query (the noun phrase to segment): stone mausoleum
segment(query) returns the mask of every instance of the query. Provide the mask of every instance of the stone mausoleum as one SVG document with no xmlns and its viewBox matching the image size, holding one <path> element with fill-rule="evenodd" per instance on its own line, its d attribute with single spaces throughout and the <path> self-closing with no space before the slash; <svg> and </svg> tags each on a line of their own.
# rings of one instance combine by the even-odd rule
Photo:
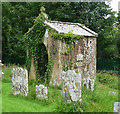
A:
<svg viewBox="0 0 120 114">
<path fill-rule="evenodd" d="M 52 56 L 52 61 L 54 62 L 54 66 L 53 66 L 51 78 L 50 83 L 50 85 L 59 86 L 61 83 L 61 74 L 64 69 L 64 67 L 69 67 L 70 65 L 70 63 L 72 63 L 71 70 L 73 70 L 77 73 L 80 73 L 83 81 L 84 86 L 86 86 L 86 88 L 93 90 L 94 82 L 95 77 L 96 79 L 96 38 L 98 35 L 98 34 L 81 24 L 80 23 L 62 22 L 56 21 L 52 21 L 46 20 L 44 23 L 50 28 L 60 34 L 62 33 L 69 34 L 69 32 L 72 32 L 73 35 L 78 35 L 83 36 L 83 37 L 75 41 L 73 45 L 72 58 L 70 57 L 71 55 L 65 53 L 67 50 L 67 44 L 56 38 L 52 38 L 47 28 L 46 30 L 43 43 L 48 51 L 48 55 L 49 57 Z"/>
</svg>

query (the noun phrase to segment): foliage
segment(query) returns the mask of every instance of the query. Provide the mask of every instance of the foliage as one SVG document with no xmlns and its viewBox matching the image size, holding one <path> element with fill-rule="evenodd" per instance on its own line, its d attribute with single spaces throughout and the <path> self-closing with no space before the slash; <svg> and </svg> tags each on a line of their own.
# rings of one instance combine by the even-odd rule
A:
<svg viewBox="0 0 120 114">
<path fill-rule="evenodd" d="M 19 62 L 20 65 L 21 61 L 17 61 L 17 59 L 20 60 L 22 59 L 24 64 L 25 64 L 26 56 L 26 44 L 25 40 L 23 36 L 34 23 L 34 22 L 35 17 L 39 14 L 39 10 L 40 8 L 43 4 L 42 2 L 38 4 L 39 3 L 23 2 L 3 2 L 2 5 L 2 58 L 4 63 L 6 63 L 11 62 L 8 58 L 15 58 L 16 56 L 16 60 L 12 62 L 14 62 L 14 63 L 18 63 Z"/>
<path fill-rule="evenodd" d="M 115 75 L 111 75 L 107 73 L 102 74 L 104 73 L 98 73 L 97 76 L 98 81 L 103 84 L 108 86 L 109 87 L 114 89 L 118 89 L 118 80 L 120 78 Z"/>
<path fill-rule="evenodd" d="M 36 99 L 34 91 L 35 91 L 35 83 L 29 83 L 29 94 L 27 97 L 19 95 L 13 96 L 12 93 L 12 83 L 11 81 L 6 83 L 7 82 L 2 81 L 2 112 L 74 112 L 83 112 L 113 112 L 114 108 L 114 102 L 118 102 L 118 97 L 117 95 L 113 95 L 107 94 L 110 92 L 108 91 L 113 91 L 117 93 L 118 93 L 118 89 L 117 88 L 113 88 L 109 86 L 109 83 L 105 83 L 103 84 L 99 82 L 99 78 L 97 78 L 97 80 L 95 82 L 95 89 L 93 92 L 89 90 L 88 90 L 82 86 L 82 90 L 84 89 L 84 91 L 82 91 L 82 102 L 80 104 L 78 103 L 74 105 L 74 103 L 72 104 L 68 104 L 62 100 L 62 92 L 61 88 L 57 88 L 48 86 L 48 100 L 40 100 Z M 7 67 L 3 67 L 3 71 L 5 74 L 6 79 L 7 78 L 11 77 L 12 73 L 9 71 L 13 70 L 10 68 L 15 67 L 19 67 L 17 66 L 11 66 Z M 115 77 L 114 80 L 115 80 L 114 84 L 117 83 L 118 78 L 117 78 L 113 75 L 111 75 L 111 77 Z M 104 74 L 100 74 L 101 78 L 105 79 L 104 78 Z M 100 77 L 98 73 L 96 77 Z M 9 72 L 8 74 L 5 73 Z M 18 106 L 17 108 L 15 107 Z"/>
<path fill-rule="evenodd" d="M 47 71 L 46 69 L 45 76 L 45 81 L 48 85 L 49 84 L 52 73 L 52 68 L 53 70 L 54 63 L 52 59 L 52 56 L 50 56 L 48 60 Z"/>
<path fill-rule="evenodd" d="M 67 47 L 66 46 L 67 50 L 67 51 L 63 53 L 62 52 L 59 54 L 63 54 L 68 55 L 68 56 L 70 60 L 70 67 L 67 62 L 65 62 L 65 66 L 63 66 L 63 70 L 66 71 L 66 70 L 71 69 L 72 65 L 72 60 L 73 58 L 72 53 L 75 42 L 77 40 L 81 38 L 82 38 L 84 37 L 79 35 L 75 35 L 71 32 L 73 31 L 69 31 L 69 33 L 68 34 L 64 33 L 58 33 L 54 30 L 50 28 L 48 28 L 50 36 L 53 38 L 61 40 L 63 42 L 65 42 Z"/>
<path fill-rule="evenodd" d="M 57 3 L 47 3 L 47 5 L 45 6 L 47 10 L 46 11 L 50 19 L 51 18 L 52 20 L 68 22 L 72 22 L 81 23 L 85 25 L 89 28 L 97 33 L 98 33 L 97 44 L 97 57 L 100 58 L 112 58 L 117 56 L 116 51 L 117 53 L 116 46 L 116 40 L 118 37 L 119 36 L 114 36 L 114 26 L 117 21 L 118 21 L 116 16 L 115 18 L 115 12 L 113 12 L 109 5 L 108 5 L 104 2 L 61 2 Z M 120 43 L 119 44 L 120 46 Z"/>
<path fill-rule="evenodd" d="M 69 105 L 66 101 L 62 101 L 60 105 L 56 110 L 58 112 L 83 112 L 82 108 L 80 107 L 81 103 L 80 102 L 74 103 L 70 103 Z"/>
<path fill-rule="evenodd" d="M 120 46 L 119 33 L 119 24 L 118 22 L 120 15 L 119 13 L 118 17 L 118 21 L 115 16 L 115 12 L 113 12 L 109 6 L 104 2 L 52 2 L 24 2 L 25 3 L 19 2 L 3 2 L 2 5 L 2 55 L 3 61 L 4 63 L 11 62 L 11 59 L 7 59 L 9 58 L 13 58 L 17 57 L 15 61 L 12 62 L 14 63 L 21 62 L 22 59 L 23 64 L 25 63 L 26 55 L 26 46 L 25 37 L 23 37 L 23 36 L 34 23 L 34 21 L 35 17 L 39 15 L 39 10 L 42 5 L 46 8 L 46 13 L 48 14 L 49 18 L 50 19 L 58 21 L 72 22 L 81 23 L 85 25 L 91 29 L 92 30 L 98 33 L 97 44 L 97 57 L 100 58 L 110 58 L 108 59 L 118 58 L 119 60 Z M 64 54 L 68 54 L 67 52 Z M 21 61 L 16 61 L 19 60 Z"/>
<path fill-rule="evenodd" d="M 37 79 L 40 78 L 40 74 L 39 67 L 41 64 L 39 63 L 40 55 L 41 55 L 46 52 L 43 52 L 47 50 L 42 51 L 44 50 L 41 50 L 40 52 L 41 45 L 43 41 L 46 28 L 45 24 L 44 23 L 45 18 L 43 14 L 42 15 L 42 11 L 40 15 L 39 13 L 39 16 L 35 19 L 34 24 L 29 30 L 26 34 L 25 36 L 27 44 L 28 47 L 26 48 L 29 48 L 29 57 L 27 61 L 27 63 L 30 63 L 30 62 L 33 57 L 33 60 L 35 67 Z M 28 71 L 30 71 L 30 67 L 31 65 L 29 64 Z M 44 66 L 40 67 L 43 68 L 43 67 Z M 43 61 L 42 59 L 41 61 Z"/>
</svg>

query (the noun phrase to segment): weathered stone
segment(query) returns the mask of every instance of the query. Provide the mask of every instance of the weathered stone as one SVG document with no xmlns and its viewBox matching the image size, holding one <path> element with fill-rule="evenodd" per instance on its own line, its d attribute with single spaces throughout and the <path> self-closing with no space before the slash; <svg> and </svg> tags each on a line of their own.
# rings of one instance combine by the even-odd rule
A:
<svg viewBox="0 0 120 114">
<path fill-rule="evenodd" d="M 111 95 L 116 95 L 114 96 L 118 95 L 118 93 L 113 91 L 109 91 L 110 96 Z"/>
<path fill-rule="evenodd" d="M 78 54 L 77 57 L 77 61 L 83 60 L 83 55 L 82 54 Z"/>
<path fill-rule="evenodd" d="M 94 79 L 90 79 L 90 77 L 86 78 L 84 78 L 83 81 L 83 85 L 88 89 L 92 90 L 93 92 L 94 88 Z"/>
<path fill-rule="evenodd" d="M 36 84 L 36 96 L 37 98 L 42 100 L 43 99 L 47 99 L 48 98 L 47 93 L 48 95 L 47 91 L 47 87 L 45 87 L 45 86 L 40 84 L 38 87 Z"/>
<path fill-rule="evenodd" d="M 4 76 L 4 73 L 2 71 L 2 67 L 3 65 L 0 59 L 0 78 L 1 80 Z"/>
<path fill-rule="evenodd" d="M 18 94 L 27 96 L 28 92 L 28 73 L 26 69 L 24 71 L 23 69 L 18 67 L 19 68 L 14 69 L 16 68 L 13 68 L 12 73 L 12 85 L 13 95 L 14 95 Z"/>
<path fill-rule="evenodd" d="M 62 83 L 60 75 L 63 70 L 69 69 L 75 70 L 77 72 L 81 74 L 83 80 L 85 77 L 85 79 L 89 77 L 91 81 L 90 82 L 91 86 L 95 85 L 92 82 L 96 77 L 96 41 L 97 33 L 96 33 L 85 27 L 84 27 L 77 23 L 61 22 L 54 21 L 50 21 L 46 20 L 45 23 L 47 25 L 52 29 L 53 29 L 59 33 L 66 33 L 68 34 L 71 30 L 74 35 L 82 35 L 83 37 L 73 42 L 73 49 L 71 53 L 69 53 L 70 45 L 69 45 L 64 42 L 63 42 L 57 38 L 52 38 L 49 31 L 46 30 L 44 39 L 43 43 L 47 46 L 48 52 L 48 57 L 51 58 L 52 62 L 54 63 L 51 75 L 50 84 L 50 85 L 57 86 L 58 86 Z M 86 80 L 85 82 L 84 80 L 84 85 L 88 85 Z M 31 68 L 30 73 L 31 75 L 31 71 L 33 71 L 34 74 L 33 66 L 33 68 Z M 34 75 L 32 75 L 28 76 L 30 77 Z M 89 86 L 88 88 L 90 88 Z"/>
<path fill-rule="evenodd" d="M 62 84 L 63 82 L 62 89 L 63 98 L 67 100 L 68 103 L 73 102 L 81 101 L 81 74 L 79 73 L 75 73 L 75 71 L 73 70 L 69 70 L 66 72 L 63 71 L 61 75 L 62 79 Z"/>
<path fill-rule="evenodd" d="M 120 114 L 120 102 L 115 102 L 114 105 L 114 112 L 118 112 Z"/>
<path fill-rule="evenodd" d="M 33 62 L 33 57 L 31 60 L 31 64 L 29 76 L 29 80 L 36 80 L 35 70 L 35 66 Z"/>
</svg>

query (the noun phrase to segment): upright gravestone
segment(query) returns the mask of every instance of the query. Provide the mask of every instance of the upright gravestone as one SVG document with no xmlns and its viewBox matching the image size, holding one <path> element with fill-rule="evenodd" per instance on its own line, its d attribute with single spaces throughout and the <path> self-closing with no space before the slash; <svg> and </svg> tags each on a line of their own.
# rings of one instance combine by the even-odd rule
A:
<svg viewBox="0 0 120 114">
<path fill-rule="evenodd" d="M 120 114 L 120 102 L 115 102 L 114 105 L 114 112 L 118 112 Z"/>
<path fill-rule="evenodd" d="M 18 94 L 27 96 L 28 92 L 28 73 L 26 69 L 24 71 L 23 69 L 18 67 L 19 68 L 14 69 L 16 68 L 13 68 L 12 73 L 12 85 L 13 95 L 14 95 Z"/>
<path fill-rule="evenodd" d="M 73 102 L 81 101 L 81 74 L 79 73 L 75 73 L 75 71 L 73 70 L 69 70 L 66 72 L 63 71 L 61 75 L 62 80 L 63 84 L 62 90 L 63 98 L 67 100 L 68 103 Z"/>
<path fill-rule="evenodd" d="M 0 59 L 0 78 L 1 80 L 4 76 L 4 73 L 2 71 L 2 67 L 3 65 Z"/>
<path fill-rule="evenodd" d="M 86 78 L 83 79 L 83 84 L 86 88 L 91 90 L 92 92 L 94 89 L 94 79 L 90 79 L 90 77 Z"/>
<path fill-rule="evenodd" d="M 45 86 L 40 84 L 38 87 L 36 84 L 36 96 L 37 98 L 42 100 L 43 99 L 47 99 L 48 98 L 47 93 L 47 87 L 45 87 Z"/>
</svg>

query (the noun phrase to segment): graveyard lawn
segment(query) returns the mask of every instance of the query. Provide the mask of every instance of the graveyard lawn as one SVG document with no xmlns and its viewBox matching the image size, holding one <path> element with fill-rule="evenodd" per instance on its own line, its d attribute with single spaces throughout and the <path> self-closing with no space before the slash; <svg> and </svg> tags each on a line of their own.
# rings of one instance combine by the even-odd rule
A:
<svg viewBox="0 0 120 114">
<path fill-rule="evenodd" d="M 77 105 L 73 107 L 73 104 L 69 104 L 63 103 L 62 96 L 62 86 L 56 88 L 54 87 L 50 87 L 46 85 L 44 85 L 48 87 L 48 100 L 39 100 L 37 99 L 34 91 L 35 89 L 35 85 L 29 83 L 29 92 L 27 97 L 26 97 L 19 95 L 13 96 L 12 91 L 12 73 L 11 73 L 13 66 L 14 68 L 18 67 L 14 65 L 10 65 L 8 66 L 4 66 L 2 71 L 4 72 L 4 78 L 2 81 L 2 112 L 70 112 L 74 111 L 93 112 L 113 112 L 114 110 L 114 102 L 118 102 L 118 79 L 117 75 L 101 74 L 102 73 L 97 74 L 97 78 L 95 82 L 95 89 L 93 92 L 86 89 L 87 88 L 82 87 L 82 101 L 80 105 Z M 116 92 L 116 95 L 108 92 Z M 84 92 L 83 90 L 84 88 Z"/>
</svg>

